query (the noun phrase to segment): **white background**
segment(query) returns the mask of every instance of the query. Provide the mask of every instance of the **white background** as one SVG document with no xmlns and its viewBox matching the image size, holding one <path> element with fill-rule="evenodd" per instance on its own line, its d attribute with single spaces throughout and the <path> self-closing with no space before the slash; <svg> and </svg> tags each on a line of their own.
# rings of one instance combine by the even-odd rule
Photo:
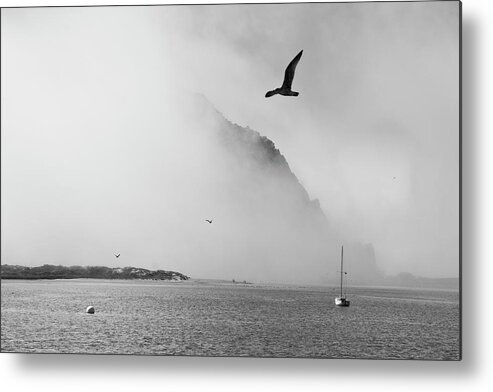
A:
<svg viewBox="0 0 493 392">
<path fill-rule="evenodd" d="M 463 360 L 459 362 L 370 361 L 362 360 L 305 360 L 230 358 L 195 358 L 59 355 L 30 355 L 0 354 L 0 381 L 3 390 L 60 391 L 113 391 L 159 390 L 174 389 L 213 391 L 281 390 L 292 391 L 297 390 L 390 391 L 415 391 L 419 389 L 426 391 L 485 391 L 493 382 L 489 353 L 493 352 L 492 337 L 493 332 L 490 277 L 493 276 L 492 257 L 489 246 L 491 223 L 493 219 L 490 203 L 493 189 L 489 169 L 493 168 L 493 158 L 488 154 L 493 141 L 489 133 L 493 126 L 489 111 L 492 107 L 491 80 L 493 36 L 492 15 L 493 8 L 491 0 L 463 0 L 463 11 L 463 228 Z M 165 4 L 165 1 L 55 1 L 0 1 L 0 6 L 39 5 L 127 4 Z"/>
</svg>

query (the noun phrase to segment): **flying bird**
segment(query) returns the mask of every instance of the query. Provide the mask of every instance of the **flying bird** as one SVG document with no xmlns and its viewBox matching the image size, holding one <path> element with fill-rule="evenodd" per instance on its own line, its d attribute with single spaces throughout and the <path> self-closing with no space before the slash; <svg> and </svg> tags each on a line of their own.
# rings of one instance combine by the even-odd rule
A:
<svg viewBox="0 0 493 392">
<path fill-rule="evenodd" d="M 303 51 L 302 49 L 295 58 L 291 61 L 286 69 L 283 83 L 281 87 L 267 92 L 265 96 L 267 98 L 272 96 L 278 94 L 286 96 L 298 96 L 299 93 L 291 90 L 292 83 L 294 76 L 296 67 L 302 55 Z"/>
<path fill-rule="evenodd" d="M 205 219 L 207 220 L 204 220 L 210 224 L 214 221 L 212 220 Z"/>
<path fill-rule="evenodd" d="M 115 253 L 115 257 L 118 258 L 120 257 L 120 254 L 116 255 Z"/>
</svg>

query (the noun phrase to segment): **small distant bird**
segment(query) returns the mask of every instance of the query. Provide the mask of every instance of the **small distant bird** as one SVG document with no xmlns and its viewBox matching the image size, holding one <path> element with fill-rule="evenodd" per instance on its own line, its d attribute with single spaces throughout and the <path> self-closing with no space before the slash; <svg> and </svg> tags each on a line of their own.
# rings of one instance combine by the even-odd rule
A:
<svg viewBox="0 0 493 392">
<path fill-rule="evenodd" d="M 205 219 L 207 220 L 204 220 L 210 224 L 214 221 L 212 220 Z"/>
<path fill-rule="evenodd" d="M 265 96 L 267 98 L 272 96 L 278 94 L 286 96 L 298 96 L 299 93 L 291 90 L 292 83 L 294 76 L 296 67 L 302 55 L 303 51 L 302 49 L 295 58 L 291 61 L 286 69 L 283 83 L 281 87 L 267 92 Z"/>
<path fill-rule="evenodd" d="M 120 256 L 120 254 L 116 254 L 118 255 L 115 254 L 116 259 L 117 258 L 121 257 Z"/>
</svg>

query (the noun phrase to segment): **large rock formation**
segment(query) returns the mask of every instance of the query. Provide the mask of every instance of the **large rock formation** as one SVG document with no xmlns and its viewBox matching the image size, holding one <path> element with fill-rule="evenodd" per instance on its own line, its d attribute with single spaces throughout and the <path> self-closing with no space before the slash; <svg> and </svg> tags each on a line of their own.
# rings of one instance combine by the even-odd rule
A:
<svg viewBox="0 0 493 392">
<path fill-rule="evenodd" d="M 291 169 L 286 159 L 272 141 L 255 130 L 235 124 L 227 119 L 202 96 L 196 96 L 192 105 L 196 109 L 191 115 L 196 123 L 202 124 L 200 131 L 206 135 L 206 147 L 214 157 L 207 164 L 208 173 L 206 177 L 210 183 L 202 185 L 203 192 L 208 192 L 211 208 L 215 213 L 216 219 L 209 229 L 215 233 L 205 254 L 207 258 L 212 257 L 209 277 L 245 279 L 254 281 L 303 282 L 319 283 L 328 279 L 328 273 L 332 269 L 331 258 L 338 253 L 330 251 L 338 241 L 334 233 L 330 232 L 329 225 L 318 201 L 311 198 Z M 217 187 L 211 190 L 212 183 Z"/>
</svg>

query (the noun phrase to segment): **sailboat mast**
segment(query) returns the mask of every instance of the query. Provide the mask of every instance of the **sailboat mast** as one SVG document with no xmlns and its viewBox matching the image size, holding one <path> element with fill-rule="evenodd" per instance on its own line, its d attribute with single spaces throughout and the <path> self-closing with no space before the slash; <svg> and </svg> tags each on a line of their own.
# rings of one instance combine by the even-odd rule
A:
<svg viewBox="0 0 493 392">
<path fill-rule="evenodd" d="M 340 297 L 344 296 L 343 295 L 342 291 L 343 279 L 343 246 L 341 246 L 341 266 L 340 287 Z"/>
</svg>

